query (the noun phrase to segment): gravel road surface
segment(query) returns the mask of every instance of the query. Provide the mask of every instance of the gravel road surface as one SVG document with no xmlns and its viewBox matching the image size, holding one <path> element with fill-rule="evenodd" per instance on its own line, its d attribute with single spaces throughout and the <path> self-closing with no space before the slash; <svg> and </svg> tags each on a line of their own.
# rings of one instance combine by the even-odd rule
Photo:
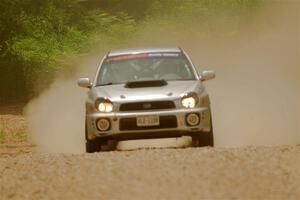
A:
<svg viewBox="0 0 300 200">
<path fill-rule="evenodd" d="M 15 155 L 0 154 L 0 199 L 95 199 L 99 200 L 118 199 L 152 199 L 170 199 L 174 200 L 205 199 L 300 199 L 300 146 L 280 146 L 276 147 L 266 147 L 222 148 L 196 148 L 174 149 L 146 149 L 130 151 L 117 151 L 75 155 L 65 154 L 55 154 L 23 153 Z"/>
</svg>

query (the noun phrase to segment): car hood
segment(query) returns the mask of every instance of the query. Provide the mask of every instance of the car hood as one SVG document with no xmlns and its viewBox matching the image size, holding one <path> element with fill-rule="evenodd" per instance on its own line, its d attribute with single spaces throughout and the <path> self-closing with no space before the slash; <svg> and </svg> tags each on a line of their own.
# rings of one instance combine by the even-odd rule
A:
<svg viewBox="0 0 300 200">
<path fill-rule="evenodd" d="M 196 80 L 188 81 L 168 81 L 166 86 L 154 87 L 130 88 L 126 88 L 124 84 L 108 85 L 106 86 L 96 87 L 92 89 L 93 96 L 97 98 L 102 97 L 106 97 L 113 101 L 135 101 L 152 99 L 175 99 L 188 92 L 195 91 L 201 91 L 201 82 Z"/>
</svg>

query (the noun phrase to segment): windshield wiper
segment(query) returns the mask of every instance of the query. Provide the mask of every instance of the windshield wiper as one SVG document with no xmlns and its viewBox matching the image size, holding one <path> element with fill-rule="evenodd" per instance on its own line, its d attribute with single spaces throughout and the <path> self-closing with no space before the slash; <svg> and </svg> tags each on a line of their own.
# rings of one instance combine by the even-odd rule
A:
<svg viewBox="0 0 300 200">
<path fill-rule="evenodd" d="M 109 83 L 99 84 L 95 85 L 97 86 L 102 86 L 113 85 L 115 83 L 111 82 L 107 82 Z"/>
<path fill-rule="evenodd" d="M 107 82 L 109 83 L 97 84 L 96 87 L 101 86 L 105 86 L 119 84 L 123 84 L 119 82 Z"/>
<path fill-rule="evenodd" d="M 174 79 L 170 80 L 167 81 L 184 81 L 195 80 L 197 79 Z"/>
</svg>

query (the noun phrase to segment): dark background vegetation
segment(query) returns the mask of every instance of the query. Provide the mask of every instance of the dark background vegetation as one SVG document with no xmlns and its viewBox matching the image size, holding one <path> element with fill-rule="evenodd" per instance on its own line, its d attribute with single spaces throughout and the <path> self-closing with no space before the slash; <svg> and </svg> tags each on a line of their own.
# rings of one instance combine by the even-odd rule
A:
<svg viewBox="0 0 300 200">
<path fill-rule="evenodd" d="M 114 44 L 126 43 L 148 24 L 156 24 L 160 22 L 171 23 L 183 22 L 189 20 L 200 20 L 204 21 L 221 13 L 230 13 L 230 19 L 238 23 L 239 16 L 251 14 L 262 5 L 262 1 L 258 0 L 188 0 L 184 1 L 179 0 L 79 0 L 0 0 L 0 104 L 20 102 L 26 102 L 43 90 L 51 83 L 58 72 L 75 70 L 73 64 L 75 58 L 88 53 L 93 46 L 107 43 Z"/>
</svg>

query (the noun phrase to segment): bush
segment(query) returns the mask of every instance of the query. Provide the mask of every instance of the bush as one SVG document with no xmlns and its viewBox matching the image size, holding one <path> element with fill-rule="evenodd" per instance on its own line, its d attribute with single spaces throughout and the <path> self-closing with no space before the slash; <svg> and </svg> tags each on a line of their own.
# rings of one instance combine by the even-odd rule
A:
<svg viewBox="0 0 300 200">
<path fill-rule="evenodd" d="M 119 0 L 89 0 L 85 1 L 65 0 L 1 0 L 0 5 L 0 81 L 1 87 L 6 86 L 1 90 L 0 99 L 0 103 L 8 99 L 18 99 L 23 98 L 27 99 L 36 94 L 34 91 L 34 83 L 38 81 L 41 89 L 45 88 L 52 81 L 55 74 L 65 68 L 65 62 L 76 55 L 83 53 L 88 50 L 90 46 L 98 43 L 121 44 L 125 42 L 133 36 L 147 24 L 159 25 L 162 27 L 171 23 L 179 24 L 183 28 L 190 28 L 186 22 L 199 22 L 205 27 L 207 19 L 212 18 L 221 13 L 230 13 L 230 15 L 225 15 L 224 19 L 233 21 L 233 24 L 238 24 L 240 19 L 239 16 L 257 9 L 261 4 L 259 0 L 188 0 L 184 1 L 180 0 L 133 0 L 129 1 Z M 208 32 L 213 27 L 207 27 Z"/>
<path fill-rule="evenodd" d="M 58 1 L 50 0 L 46 0 L 41 2 L 36 0 L 28 0 L 24 1 L 16 0 L 10 1 L 4 0 L 0 5 L 0 13 L 2 13 L 0 19 L 1 31 L 1 35 L 4 39 L 0 42 L 1 52 L 1 60 L 6 63 L 11 67 L 20 66 L 23 75 L 25 84 L 20 90 L 25 90 L 29 94 L 33 92 L 32 88 L 38 77 L 42 76 L 45 87 L 50 83 L 56 72 L 62 70 L 64 61 L 68 59 L 70 56 L 78 54 L 88 46 L 96 42 L 99 38 L 106 40 L 119 41 L 115 39 L 127 37 L 132 33 L 135 28 L 135 21 L 130 17 L 123 13 L 114 16 L 106 13 L 100 9 L 88 9 L 73 1 L 69 0 Z M 5 72 L 9 68 L 6 66 L 0 67 L 0 76 L 5 76 Z M 14 14 L 14 18 L 10 17 Z"/>
<path fill-rule="evenodd" d="M 5 141 L 5 136 L 6 136 L 5 132 L 1 129 L 0 130 L 0 144 L 3 144 Z"/>
</svg>

